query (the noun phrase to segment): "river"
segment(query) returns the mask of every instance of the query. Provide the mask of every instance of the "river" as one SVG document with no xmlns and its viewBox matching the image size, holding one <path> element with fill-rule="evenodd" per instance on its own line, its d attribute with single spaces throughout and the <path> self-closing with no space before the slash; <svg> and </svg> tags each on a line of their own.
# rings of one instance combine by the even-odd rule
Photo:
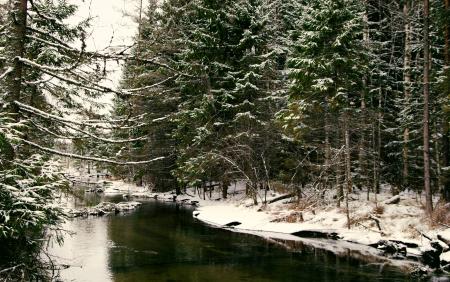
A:
<svg viewBox="0 0 450 282">
<path fill-rule="evenodd" d="M 91 281 L 95 282 L 112 281 L 228 281 L 305 281 L 309 282 L 320 281 L 410 281 L 402 272 L 392 267 L 385 267 L 380 272 L 380 266 L 360 261 L 351 257 L 339 257 L 330 252 L 305 246 L 290 251 L 280 245 L 252 235 L 241 234 L 207 226 L 192 217 L 192 209 L 158 201 L 151 201 L 145 203 L 135 211 L 126 215 L 108 216 L 100 218 L 74 219 L 67 222 L 65 228 L 75 232 L 73 236 L 66 235 L 64 246 L 54 246 L 49 250 L 57 262 L 72 266 L 61 272 L 61 281 Z"/>
</svg>

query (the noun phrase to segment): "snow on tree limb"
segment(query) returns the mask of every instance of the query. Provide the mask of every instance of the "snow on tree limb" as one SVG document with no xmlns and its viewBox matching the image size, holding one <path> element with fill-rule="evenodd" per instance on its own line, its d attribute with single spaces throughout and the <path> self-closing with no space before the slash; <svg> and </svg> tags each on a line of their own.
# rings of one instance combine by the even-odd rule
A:
<svg viewBox="0 0 450 282">
<path fill-rule="evenodd" d="M 168 78 L 156 83 L 151 85 L 145 86 L 139 88 L 127 89 L 122 89 L 122 91 L 126 92 L 126 93 L 142 91 L 145 90 L 159 86 L 165 83 L 178 77 L 180 75 L 175 75 Z"/>
<path fill-rule="evenodd" d="M 0 80 L 1 80 L 7 76 L 7 75 L 13 71 L 13 68 L 11 67 L 9 67 L 4 73 L 0 75 Z"/>
<path fill-rule="evenodd" d="M 53 149 L 45 147 L 42 146 L 30 141 L 23 139 L 18 138 L 18 140 L 27 144 L 35 148 L 45 152 L 57 155 L 71 158 L 76 159 L 92 161 L 112 164 L 117 165 L 139 165 L 152 163 L 161 160 L 165 159 L 167 157 L 158 157 L 150 160 L 130 162 L 129 161 L 125 162 L 124 162 L 108 159 L 96 157 L 92 157 L 75 154 L 63 152 Z"/>
<path fill-rule="evenodd" d="M 135 126 L 130 127 L 128 126 L 124 127 L 111 125 L 110 126 L 106 126 L 99 124 L 98 125 L 98 120 L 95 120 L 95 123 L 90 123 L 90 121 L 86 120 L 81 122 L 57 116 L 40 110 L 31 106 L 22 103 L 17 101 L 13 101 L 20 109 L 35 115 L 37 115 L 44 118 L 49 119 L 55 120 L 64 123 L 69 123 L 74 124 L 80 126 L 86 126 L 95 128 L 106 129 L 126 129 L 138 127 L 143 126 L 142 124 L 139 124 Z M 104 123 L 109 123 L 109 121 L 105 120 Z"/>
<path fill-rule="evenodd" d="M 78 67 L 79 62 L 76 63 L 76 64 L 66 67 L 58 68 L 60 67 L 53 67 L 42 65 L 32 61 L 25 58 L 18 58 L 19 61 L 29 66 L 44 70 L 60 72 L 58 71 L 67 71 L 75 69 L 77 67 Z"/>
<path fill-rule="evenodd" d="M 32 125 L 33 125 L 38 129 L 47 133 L 59 139 L 64 139 L 68 140 L 81 139 L 84 137 L 80 136 L 63 136 L 56 133 L 48 129 L 37 124 L 32 121 L 30 121 Z"/>
<path fill-rule="evenodd" d="M 104 138 L 88 132 L 84 130 L 80 129 L 63 122 L 64 126 L 84 134 L 86 137 L 90 137 L 94 139 L 108 143 L 128 143 L 132 142 L 145 140 L 148 137 L 144 137 L 146 136 L 131 139 L 121 140 L 116 140 L 112 139 Z"/>
<path fill-rule="evenodd" d="M 79 66 L 79 62 L 67 67 L 54 67 L 42 65 L 25 58 L 17 58 L 20 62 L 31 67 L 38 69 L 50 76 L 56 78 L 69 84 L 89 90 L 107 93 L 112 93 L 116 94 L 120 96 L 126 95 L 137 96 L 131 92 L 135 92 L 149 89 L 154 88 L 174 79 L 179 76 L 179 74 L 168 78 L 157 83 L 139 88 L 118 90 L 95 83 L 79 74 L 73 71 Z M 72 79 L 61 75 L 56 72 L 67 72 L 88 83 L 86 84 L 82 83 L 81 81 Z"/>
<path fill-rule="evenodd" d="M 55 41 L 61 45 L 66 47 L 68 49 L 76 50 L 73 48 L 69 45 L 65 43 L 65 42 L 58 38 L 53 36 L 44 30 L 41 30 L 37 28 L 32 28 L 34 27 L 26 26 L 27 30 L 40 34 L 46 37 L 50 38 Z"/>
</svg>

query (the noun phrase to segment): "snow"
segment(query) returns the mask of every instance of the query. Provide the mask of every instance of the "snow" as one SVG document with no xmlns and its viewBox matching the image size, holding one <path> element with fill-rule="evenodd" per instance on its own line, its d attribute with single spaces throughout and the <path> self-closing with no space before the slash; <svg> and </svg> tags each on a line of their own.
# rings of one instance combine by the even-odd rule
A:
<svg viewBox="0 0 450 282">
<path fill-rule="evenodd" d="M 441 254 L 440 257 L 441 261 L 449 262 L 450 264 L 450 252 L 445 252 Z"/>
<path fill-rule="evenodd" d="M 444 239 L 448 241 L 450 241 L 450 228 L 447 229 L 440 232 L 439 233 L 440 236 Z"/>
<path fill-rule="evenodd" d="M 108 188 L 106 188 L 104 192 L 106 195 L 111 194 L 117 194 L 136 193 L 144 193 L 148 191 L 148 189 L 144 187 L 139 187 L 133 184 L 125 182 L 121 180 L 116 180 L 114 181 L 108 181 Z"/>
</svg>

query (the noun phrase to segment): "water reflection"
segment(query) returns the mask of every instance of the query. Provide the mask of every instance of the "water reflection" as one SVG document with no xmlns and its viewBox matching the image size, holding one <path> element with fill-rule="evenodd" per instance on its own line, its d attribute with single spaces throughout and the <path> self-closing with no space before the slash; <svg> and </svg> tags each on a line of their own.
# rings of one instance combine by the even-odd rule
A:
<svg viewBox="0 0 450 282">
<path fill-rule="evenodd" d="M 66 281 L 112 281 L 112 275 L 108 264 L 109 250 L 112 244 L 108 239 L 107 233 L 109 218 L 98 219 L 75 219 L 67 223 L 64 227 L 68 230 L 76 232 L 73 236 L 66 236 L 63 247 L 55 246 L 49 251 L 57 258 L 58 263 L 70 265 L 71 267 L 61 272 L 61 280 Z"/>
<path fill-rule="evenodd" d="M 377 266 L 371 266 L 349 257 L 338 257 L 329 252 L 299 245 L 291 252 L 277 244 L 253 236 L 234 233 L 206 226 L 194 220 L 190 210 L 168 204 L 152 202 L 142 206 L 138 211 L 128 215 L 105 218 L 81 219 L 70 222 L 67 227 L 74 230 L 78 233 L 67 240 L 63 247 L 54 249 L 54 253 L 67 259 L 59 261 L 75 266 L 63 271 L 62 276 L 64 281 L 237 281 L 405 281 L 406 277 L 394 269 L 386 268 L 381 275 Z"/>
</svg>

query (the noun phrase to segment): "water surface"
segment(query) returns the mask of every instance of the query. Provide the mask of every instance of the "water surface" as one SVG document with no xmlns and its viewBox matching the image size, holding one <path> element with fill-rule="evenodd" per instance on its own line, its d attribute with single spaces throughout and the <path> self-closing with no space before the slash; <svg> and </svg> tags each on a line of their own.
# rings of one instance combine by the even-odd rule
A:
<svg viewBox="0 0 450 282">
<path fill-rule="evenodd" d="M 58 262 L 73 266 L 61 272 L 61 280 L 66 281 L 185 281 L 308 281 L 409 281 L 405 275 L 395 268 L 386 267 L 380 272 L 379 266 L 362 262 L 350 257 L 338 257 L 330 252 L 307 247 L 289 251 L 279 245 L 255 236 L 236 233 L 207 226 L 192 217 L 192 209 L 185 208 L 172 204 L 152 201 L 142 205 L 137 211 L 126 215 L 84 219 L 75 219 L 68 222 L 66 228 L 75 231 L 75 235 L 66 237 L 63 247 L 55 247 L 50 251 L 58 258 Z"/>
</svg>

